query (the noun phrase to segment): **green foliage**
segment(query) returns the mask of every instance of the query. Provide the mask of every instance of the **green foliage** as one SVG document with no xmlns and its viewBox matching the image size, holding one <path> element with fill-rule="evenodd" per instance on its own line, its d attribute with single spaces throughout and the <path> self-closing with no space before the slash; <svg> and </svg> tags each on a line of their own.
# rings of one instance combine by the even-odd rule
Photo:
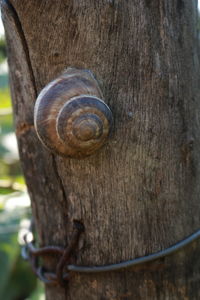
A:
<svg viewBox="0 0 200 300">
<path fill-rule="evenodd" d="M 2 37 L 0 39 L 0 61 L 1 63 L 4 59 L 5 61 L 6 55 L 6 46 L 5 39 L 6 38 Z"/>
<path fill-rule="evenodd" d="M 5 88 L 0 90 L 0 179 L 9 180 L 7 181 L 24 183 L 24 182 L 19 161 L 17 154 L 13 152 L 12 146 L 13 144 L 13 140 L 14 136 L 12 136 L 14 130 L 13 125 L 13 118 L 11 112 L 11 103 L 9 89 Z M 5 139 L 7 139 L 11 147 L 5 143 Z"/>
<path fill-rule="evenodd" d="M 12 273 L 8 280 L 6 285 L 5 286 L 5 291 L 2 295 L 2 299 L 6 299 L 10 300 L 17 299 L 26 299 L 28 295 L 29 296 L 30 292 L 34 290 L 36 286 L 36 280 L 34 275 L 28 267 L 27 262 L 23 261 L 21 257 L 19 255 L 13 267 Z"/>
<path fill-rule="evenodd" d="M 44 300 L 44 287 L 39 281 L 38 283 L 34 274 L 33 274 L 28 262 L 22 260 L 21 255 L 21 248 L 18 241 L 21 221 L 30 217 L 30 207 L 27 207 L 27 203 L 28 195 L 22 191 L 25 187 L 24 178 L 21 171 L 19 160 L 14 148 L 15 141 L 14 136 L 14 130 L 10 94 L 8 86 L 8 74 L 0 74 L 0 267 L 0 299 L 11 300 Z M 5 39 L 0 39 L 0 63 L 6 56 Z"/>
<path fill-rule="evenodd" d="M 24 178 L 22 174 L 18 158 L 12 149 L 14 138 L 13 133 L 14 131 L 10 95 L 8 87 L 0 88 L 0 267 L 0 299 L 11 300 L 27 299 L 28 300 L 40 300 L 44 299 L 44 289 L 42 283 L 38 284 L 35 276 L 32 272 L 28 263 L 22 260 L 20 246 L 18 240 L 18 234 L 20 230 L 20 224 L 23 219 L 30 218 L 30 209 L 24 200 L 28 199 L 28 195 L 21 191 L 20 190 L 24 189 Z M 2 81 L 2 75 L 0 75 L 0 87 L 6 85 L 6 80 Z M 0 42 L 0 54 L 1 50 L 1 40 Z M 7 74 L 3 77 L 7 78 Z"/>
<path fill-rule="evenodd" d="M 3 88 L 8 91 L 7 85 L 8 87 L 8 80 L 9 82 L 8 78 L 8 74 L 0 74 L 0 88 Z M 0 98 L 0 103 L 1 101 L 1 96 Z M 10 102 L 10 97 L 9 100 Z"/>
<path fill-rule="evenodd" d="M 35 300 L 44 299 L 44 289 L 42 284 L 38 284 L 36 278 L 31 269 L 28 263 L 21 258 L 21 248 L 19 244 L 22 240 L 22 231 L 26 227 L 22 226 L 22 220 L 30 219 L 30 207 L 28 206 L 28 197 L 27 193 L 14 190 L 10 188 L 0 188 L 0 195 L 0 267 L 0 299 L 12 300 L 23 299 Z"/>
<path fill-rule="evenodd" d="M 33 293 L 28 298 L 27 300 L 43 300 L 45 299 L 44 292 L 44 288 L 43 284 L 39 281 L 37 282 L 37 286 Z"/>
<path fill-rule="evenodd" d="M 6 195 L 0 197 L 1 210 L 0 211 L 0 278 L 0 299 L 12 300 L 19 299 L 25 299 L 34 289 L 36 285 L 36 281 L 35 277 L 32 273 L 28 264 L 22 260 L 20 252 L 21 252 L 20 247 L 18 241 L 18 232 L 20 228 L 20 224 L 22 219 L 30 217 L 30 210 L 27 204 L 24 206 L 17 206 L 16 203 L 20 203 L 23 196 L 25 195 L 21 192 L 16 193 L 13 189 L 10 194 L 6 191 Z M 11 201 L 13 196 L 13 202 Z"/>
<path fill-rule="evenodd" d="M 0 115 L 4 114 L 2 112 L 4 111 L 1 109 L 10 108 L 11 110 L 11 103 L 10 92 L 8 87 L 3 87 L 5 88 L 1 88 L 0 91 Z M 0 76 L 0 85 L 1 83 L 2 79 Z"/>
<path fill-rule="evenodd" d="M 0 195 L 7 195 L 13 192 L 13 189 L 10 187 L 1 187 L 0 185 Z"/>
</svg>

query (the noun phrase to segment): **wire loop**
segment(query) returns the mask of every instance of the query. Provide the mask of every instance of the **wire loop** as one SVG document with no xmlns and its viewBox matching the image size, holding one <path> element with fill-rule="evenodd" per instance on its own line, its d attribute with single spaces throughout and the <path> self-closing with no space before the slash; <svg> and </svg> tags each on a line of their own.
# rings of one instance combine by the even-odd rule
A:
<svg viewBox="0 0 200 300">
<path fill-rule="evenodd" d="M 35 275 L 43 282 L 48 285 L 57 285 L 64 286 L 68 280 L 69 280 L 70 276 L 69 272 L 64 272 L 64 269 L 69 261 L 71 256 L 77 245 L 79 240 L 80 235 L 84 229 L 83 225 L 78 222 L 74 222 L 74 231 L 73 231 L 70 243 L 66 248 L 55 246 L 48 246 L 40 248 L 36 248 L 34 245 L 35 241 L 33 235 L 33 225 L 30 226 L 29 231 L 24 235 L 24 239 L 25 245 L 22 249 L 21 254 L 24 259 L 29 261 L 32 269 Z M 56 273 L 50 272 L 45 269 L 39 265 L 39 257 L 50 256 L 58 256 L 59 258 L 56 269 Z M 28 236 L 31 232 L 32 240 L 28 242 Z"/>
</svg>

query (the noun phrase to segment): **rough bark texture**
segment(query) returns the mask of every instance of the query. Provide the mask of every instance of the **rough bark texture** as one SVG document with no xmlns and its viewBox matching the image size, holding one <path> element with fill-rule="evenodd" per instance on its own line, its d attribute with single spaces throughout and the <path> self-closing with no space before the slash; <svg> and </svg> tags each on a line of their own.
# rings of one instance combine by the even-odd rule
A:
<svg viewBox="0 0 200 300">
<path fill-rule="evenodd" d="M 200 227 L 200 115 L 199 52 L 197 34 L 197 0 L 131 0 L 123 1 L 60 0 L 54 1 L 40 0 L 11 0 L 2 4 L 2 8 L 8 46 L 11 86 L 17 136 L 22 164 L 32 202 L 33 213 L 36 220 L 41 245 L 65 245 L 69 241 L 72 230 L 73 220 L 81 220 L 86 228 L 74 260 L 78 264 L 90 265 L 113 263 L 148 254 L 165 248 L 189 235 Z M 51 80 L 57 76 L 68 66 L 91 69 L 100 83 L 106 101 L 114 113 L 115 125 L 113 134 L 108 144 L 94 155 L 82 160 L 67 159 L 50 154 L 41 144 L 36 135 L 33 123 L 33 110 L 36 97 L 41 89 Z M 106 300 L 135 299 L 200 299 L 200 259 L 198 254 L 200 245 L 196 242 L 174 255 L 146 265 L 124 271 L 97 275 L 76 274 L 65 289 L 46 287 L 47 300 L 80 299 L 97 299 Z M 51 266 L 47 260 L 46 265 Z"/>
</svg>

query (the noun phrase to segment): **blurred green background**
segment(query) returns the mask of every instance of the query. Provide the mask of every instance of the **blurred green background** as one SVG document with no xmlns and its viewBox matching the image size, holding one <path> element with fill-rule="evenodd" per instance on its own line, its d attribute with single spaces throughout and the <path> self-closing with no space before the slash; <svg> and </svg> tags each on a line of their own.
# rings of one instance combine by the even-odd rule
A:
<svg viewBox="0 0 200 300">
<path fill-rule="evenodd" d="M 1 34 L 0 41 L 0 267 L 0 299 L 9 300 L 22 300 L 26 299 L 35 300 L 40 300 L 44 299 L 44 292 L 42 284 L 36 279 L 32 272 L 28 263 L 21 258 L 21 247 L 23 243 L 23 235 L 27 229 L 31 215 L 30 202 L 27 192 L 19 161 L 16 138 L 14 132 L 13 120 L 8 79 L 8 70 L 6 58 L 6 49 L 4 36 Z"/>
</svg>

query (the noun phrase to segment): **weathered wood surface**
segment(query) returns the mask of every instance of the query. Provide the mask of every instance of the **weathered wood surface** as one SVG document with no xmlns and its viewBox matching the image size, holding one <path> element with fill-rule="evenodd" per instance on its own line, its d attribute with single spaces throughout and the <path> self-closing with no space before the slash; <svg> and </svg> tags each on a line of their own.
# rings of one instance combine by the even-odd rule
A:
<svg viewBox="0 0 200 300">
<path fill-rule="evenodd" d="M 73 220 L 81 220 L 86 228 L 74 262 L 86 265 L 113 263 L 151 253 L 167 247 L 195 231 L 200 227 L 200 119 L 199 51 L 197 33 L 197 1 L 177 0 L 173 1 L 157 0 L 100 1 L 80 0 L 60 0 L 52 2 L 45 0 L 12 0 L 2 2 L 2 10 L 8 46 L 11 86 L 17 135 L 21 159 L 36 221 L 41 245 L 65 245 L 69 240 L 72 229 Z M 106 101 L 114 113 L 115 125 L 113 135 L 108 144 L 96 154 L 83 160 L 66 159 L 50 154 L 41 144 L 36 135 L 33 123 L 33 110 L 36 97 L 41 89 L 51 80 L 57 76 L 68 66 L 86 68 L 93 71 L 101 85 Z M 46 288 L 47 299 L 96 299 L 106 300 L 133 299 L 200 299 L 200 264 L 198 243 L 195 243 L 177 254 L 150 264 L 125 271 L 98 275 L 75 275 L 66 290 L 58 288 Z M 47 260 L 46 265 L 52 265 Z"/>
</svg>

